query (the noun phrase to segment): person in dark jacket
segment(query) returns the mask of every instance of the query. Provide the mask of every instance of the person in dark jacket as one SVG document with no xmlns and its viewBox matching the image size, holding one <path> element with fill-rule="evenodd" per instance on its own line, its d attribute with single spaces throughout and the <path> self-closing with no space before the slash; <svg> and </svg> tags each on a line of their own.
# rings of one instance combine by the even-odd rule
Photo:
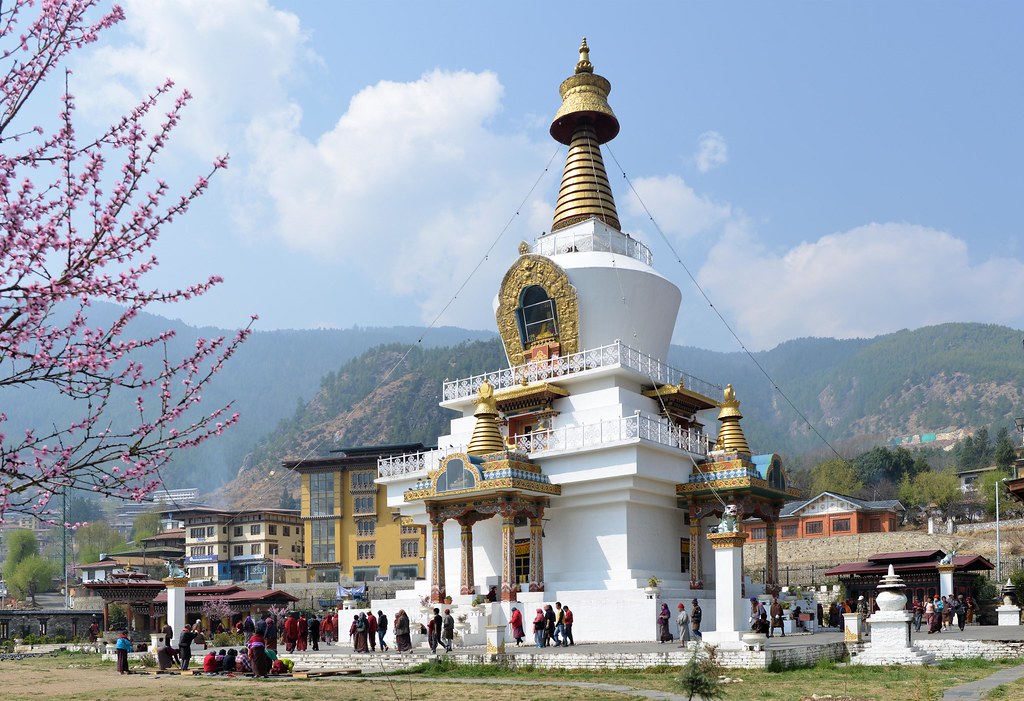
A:
<svg viewBox="0 0 1024 701">
<path fill-rule="evenodd" d="M 378 630 L 377 630 L 381 652 L 386 651 L 390 648 L 385 641 L 385 635 L 388 629 L 388 619 L 381 609 L 378 611 L 377 622 Z"/>
<path fill-rule="evenodd" d="M 178 645 L 179 656 L 181 660 L 181 669 L 184 671 L 189 669 L 189 661 L 191 657 L 191 645 L 197 636 L 190 626 L 186 624 L 180 637 Z"/>
<path fill-rule="evenodd" d="M 120 637 L 117 639 L 115 648 L 117 663 L 117 669 L 120 675 L 130 674 L 128 658 L 128 653 L 133 651 L 133 646 L 129 637 L 128 631 L 123 631 Z"/>
<path fill-rule="evenodd" d="M 551 605 L 545 605 L 545 624 L 544 647 L 548 646 L 553 639 L 555 635 L 556 617 L 553 609 Z"/>
<path fill-rule="evenodd" d="M 309 617 L 307 624 L 308 630 L 308 635 L 313 651 L 319 651 L 320 632 L 320 621 L 315 613 Z"/>
</svg>

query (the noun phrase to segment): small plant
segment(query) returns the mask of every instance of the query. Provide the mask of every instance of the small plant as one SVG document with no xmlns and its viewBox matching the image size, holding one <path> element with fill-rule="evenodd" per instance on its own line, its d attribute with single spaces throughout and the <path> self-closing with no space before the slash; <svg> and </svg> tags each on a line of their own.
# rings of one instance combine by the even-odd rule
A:
<svg viewBox="0 0 1024 701">
<path fill-rule="evenodd" d="M 662 580 L 655 576 L 650 576 L 647 581 L 648 588 L 657 588 Z"/>
<path fill-rule="evenodd" d="M 456 617 L 457 622 L 460 624 L 464 624 L 467 622 L 468 618 L 468 614 L 461 614 Z"/>
<path fill-rule="evenodd" d="M 722 668 L 717 659 L 716 646 L 706 646 L 707 654 L 702 660 L 699 656 L 700 649 L 699 645 L 689 662 L 683 669 L 677 681 L 682 689 L 687 695 L 688 701 L 698 697 L 707 701 L 719 701 L 724 698 L 724 685 L 721 680 Z"/>
<path fill-rule="evenodd" d="M 484 597 L 478 595 L 473 598 L 472 606 L 476 607 L 485 602 L 485 601 Z"/>
<path fill-rule="evenodd" d="M 151 654 L 147 653 L 139 656 L 138 660 L 144 667 L 148 668 L 152 668 L 156 666 L 156 658 Z"/>
</svg>

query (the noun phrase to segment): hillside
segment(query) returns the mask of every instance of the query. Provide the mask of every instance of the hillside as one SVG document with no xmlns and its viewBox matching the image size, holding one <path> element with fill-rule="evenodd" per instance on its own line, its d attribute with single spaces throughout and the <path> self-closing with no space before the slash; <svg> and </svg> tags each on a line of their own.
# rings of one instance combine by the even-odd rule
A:
<svg viewBox="0 0 1024 701">
<path fill-rule="evenodd" d="M 1024 410 L 1024 398 L 1015 380 L 1024 364 L 1018 332 L 1004 327 L 975 324 L 950 324 L 866 339 L 798 339 L 754 356 L 816 427 L 836 446 L 853 454 L 854 446 L 871 446 L 897 436 L 949 428 L 1012 425 L 1013 412 Z M 506 361 L 497 338 L 428 351 L 415 347 L 385 382 L 379 381 L 408 347 L 382 346 L 352 360 L 324 378 L 315 397 L 260 442 L 252 453 L 257 470 L 243 481 L 256 483 L 285 458 L 322 454 L 338 446 L 419 441 L 431 446 L 452 416 L 437 406 L 443 379 L 468 376 L 499 367 Z M 745 355 L 673 346 L 669 363 L 717 384 L 733 383 L 742 402 L 744 429 L 754 450 L 779 452 L 794 466 L 800 458 L 826 449 Z M 238 483 L 222 493 L 228 501 L 252 500 L 251 488 Z M 263 487 L 261 499 L 273 499 L 278 490 Z"/>
</svg>

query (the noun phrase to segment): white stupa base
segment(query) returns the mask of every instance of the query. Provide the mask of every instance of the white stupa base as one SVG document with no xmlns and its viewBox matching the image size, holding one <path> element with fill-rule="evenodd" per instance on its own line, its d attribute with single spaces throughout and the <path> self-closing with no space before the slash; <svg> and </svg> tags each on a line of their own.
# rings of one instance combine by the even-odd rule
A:
<svg viewBox="0 0 1024 701">
<path fill-rule="evenodd" d="M 922 665 L 935 663 L 934 654 L 923 651 L 914 647 L 911 642 L 910 629 L 913 614 L 904 610 L 899 611 L 879 611 L 867 619 L 871 632 L 871 641 L 861 653 L 852 657 L 850 664 L 872 666 L 893 665 Z"/>
<path fill-rule="evenodd" d="M 1020 617 L 1021 607 L 1013 605 L 1004 605 L 996 608 L 998 624 L 996 625 L 1003 626 L 1016 626 L 1020 625 Z"/>
</svg>

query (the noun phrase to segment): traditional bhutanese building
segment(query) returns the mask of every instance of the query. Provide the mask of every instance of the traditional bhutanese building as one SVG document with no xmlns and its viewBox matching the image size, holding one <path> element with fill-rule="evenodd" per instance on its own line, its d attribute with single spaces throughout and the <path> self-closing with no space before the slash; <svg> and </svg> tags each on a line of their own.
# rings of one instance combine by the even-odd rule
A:
<svg viewBox="0 0 1024 701">
<path fill-rule="evenodd" d="M 786 497 L 793 499 L 778 457 L 752 458 L 740 427 L 739 403 L 734 393 L 669 366 L 666 361 L 681 300 L 680 290 L 654 268 L 650 249 L 622 230 L 600 148 L 619 133 L 619 123 L 608 102 L 610 82 L 594 72 L 585 39 L 574 72 L 560 85 L 562 104 L 549 128 L 552 137 L 569 148 L 551 227 L 532 243 L 524 242 L 500 282 L 493 308 L 509 366 L 444 383 L 441 405 L 457 414 L 434 450 L 380 459 L 378 483 L 387 486 L 387 505 L 428 530 L 428 581 L 398 597 L 429 596 L 435 602 L 451 595 L 457 605 L 494 589 L 507 616 L 512 601 L 528 607 L 561 599 L 573 607 L 577 635 L 586 640 L 650 640 L 660 602 L 712 598 L 715 581 L 706 533 L 729 502 L 738 499 L 741 515 L 774 518 Z M 721 407 L 722 427 L 716 449 L 704 430 L 705 412 Z M 661 598 L 644 592 L 651 578 L 659 580 Z M 714 606 L 704 606 L 705 627 L 713 626 Z"/>
</svg>

